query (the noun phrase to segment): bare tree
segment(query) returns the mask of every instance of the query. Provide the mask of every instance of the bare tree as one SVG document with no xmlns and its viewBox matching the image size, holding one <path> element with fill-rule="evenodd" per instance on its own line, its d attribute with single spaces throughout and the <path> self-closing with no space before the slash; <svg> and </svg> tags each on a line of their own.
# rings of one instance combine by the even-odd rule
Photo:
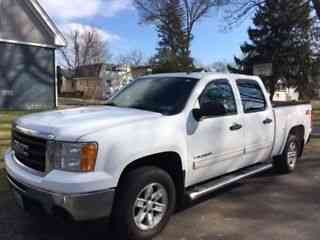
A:
<svg viewBox="0 0 320 240">
<path fill-rule="evenodd" d="M 222 73 L 226 73 L 230 72 L 228 70 L 228 64 L 224 62 L 220 61 L 219 61 L 212 63 L 210 66 L 210 70 L 214 72 Z"/>
<path fill-rule="evenodd" d="M 120 54 L 117 59 L 117 63 L 120 65 L 124 65 L 135 66 L 143 65 L 145 63 L 145 59 L 143 54 L 142 51 L 138 50 L 133 50 L 124 54 Z"/>
<path fill-rule="evenodd" d="M 248 16 L 250 16 L 256 9 L 264 4 L 266 0 L 230 0 L 230 1 L 227 8 L 226 6 L 226 17 L 228 25 L 228 27 L 232 27 L 236 24 L 240 22 Z"/>
<path fill-rule="evenodd" d="M 235 24 L 240 22 L 255 11 L 256 9 L 264 4 L 269 0 L 230 0 L 226 9 L 226 17 L 228 21 L 229 26 L 231 26 L 231 27 Z M 320 0 L 299 0 L 305 2 L 305 4 L 312 4 L 313 8 L 314 8 L 317 14 L 318 19 L 320 20 Z"/>
<path fill-rule="evenodd" d="M 199 61 L 200 60 L 195 60 L 195 66 L 196 66 L 198 71 L 216 72 L 219 73 L 227 73 L 229 72 L 228 68 L 228 64 L 226 62 L 220 61 L 213 62 L 212 64 L 204 64 Z"/>
<path fill-rule="evenodd" d="M 68 47 L 60 50 L 62 57 L 64 63 L 62 63 L 63 67 L 71 69 L 77 69 L 79 66 L 97 63 L 105 62 L 106 58 L 111 58 L 111 55 L 108 49 L 108 45 L 99 32 L 94 29 L 88 29 L 86 28 L 80 31 L 78 30 L 72 30 L 64 35 L 68 38 Z"/>
</svg>

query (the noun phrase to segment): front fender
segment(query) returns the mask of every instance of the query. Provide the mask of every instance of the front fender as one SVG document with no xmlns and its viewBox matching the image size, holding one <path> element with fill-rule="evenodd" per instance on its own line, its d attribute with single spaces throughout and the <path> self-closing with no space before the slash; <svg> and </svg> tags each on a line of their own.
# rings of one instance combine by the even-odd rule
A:
<svg viewBox="0 0 320 240">
<path fill-rule="evenodd" d="M 113 148 L 111 152 L 109 152 L 111 161 L 107 161 L 105 166 L 105 170 L 113 175 L 113 179 L 119 180 L 122 173 L 126 168 L 126 167 L 134 162 L 147 157 L 158 154 L 171 152 L 176 154 L 180 157 L 183 170 L 186 170 L 187 166 L 186 161 L 187 157 L 186 154 L 180 146 L 176 146 L 172 145 L 173 146 L 162 146 L 150 148 L 145 149 L 141 151 L 137 151 L 121 152 L 121 148 Z"/>
<path fill-rule="evenodd" d="M 113 185 L 116 186 L 123 170 L 130 164 L 137 160 L 151 155 L 168 152 L 172 152 L 177 153 L 180 157 L 182 166 L 185 171 L 187 168 L 187 145 L 186 130 L 184 122 L 181 116 L 174 116 L 172 117 L 164 117 L 156 119 L 137 122 L 131 124 L 123 125 L 86 136 L 86 138 L 81 140 L 92 141 L 98 141 L 99 147 L 98 158 L 96 168 L 97 171 L 103 171 L 113 176 L 114 181 Z"/>
</svg>

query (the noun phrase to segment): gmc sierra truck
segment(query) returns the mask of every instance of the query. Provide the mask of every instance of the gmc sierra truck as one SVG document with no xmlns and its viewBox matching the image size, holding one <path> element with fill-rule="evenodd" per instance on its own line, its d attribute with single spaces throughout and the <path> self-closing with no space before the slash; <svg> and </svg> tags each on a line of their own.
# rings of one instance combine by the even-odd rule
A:
<svg viewBox="0 0 320 240">
<path fill-rule="evenodd" d="M 9 180 L 18 204 L 26 209 L 31 205 L 41 206 L 47 213 L 62 216 L 68 216 L 77 221 L 110 218 L 115 232 L 122 236 L 134 239 L 147 239 L 156 235 L 164 228 L 177 205 L 187 200 L 191 201 L 244 178 L 273 168 L 282 173 L 289 173 L 294 170 L 311 133 L 311 105 L 306 103 L 272 103 L 265 87 L 259 77 L 240 75 L 205 73 L 179 73 L 173 74 L 152 75 L 140 78 L 134 81 L 109 100 L 105 106 L 95 106 L 66 110 L 38 113 L 23 117 L 14 122 L 12 133 L 12 147 L 5 155 L 5 164 Z"/>
</svg>

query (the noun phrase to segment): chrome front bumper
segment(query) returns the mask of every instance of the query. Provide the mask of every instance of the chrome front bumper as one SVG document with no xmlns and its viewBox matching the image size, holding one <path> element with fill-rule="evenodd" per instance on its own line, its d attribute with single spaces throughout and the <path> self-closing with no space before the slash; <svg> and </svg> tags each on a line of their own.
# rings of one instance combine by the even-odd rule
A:
<svg viewBox="0 0 320 240">
<path fill-rule="evenodd" d="M 115 193 L 115 189 L 111 189 L 103 191 L 79 194 L 71 194 L 73 195 L 65 194 L 55 193 L 33 187 L 19 182 L 8 174 L 7 178 L 14 192 L 18 203 L 23 206 L 25 200 L 29 200 L 40 205 L 44 209 L 46 213 L 50 214 L 54 214 L 63 212 L 72 217 L 73 220 L 78 221 L 82 221 L 93 220 L 102 218 L 109 217 L 111 213 Z"/>
</svg>

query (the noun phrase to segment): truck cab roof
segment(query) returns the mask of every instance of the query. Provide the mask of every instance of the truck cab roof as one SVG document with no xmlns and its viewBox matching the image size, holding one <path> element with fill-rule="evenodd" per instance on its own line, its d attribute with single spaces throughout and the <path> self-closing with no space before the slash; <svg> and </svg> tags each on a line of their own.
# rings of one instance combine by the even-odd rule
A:
<svg viewBox="0 0 320 240">
<path fill-rule="evenodd" d="M 231 80 L 234 79 L 245 79 L 260 80 L 260 78 L 256 76 L 250 75 L 239 74 L 225 73 L 205 72 L 193 72 L 189 73 L 185 72 L 182 72 L 178 73 L 166 73 L 149 75 L 145 76 L 145 78 L 156 77 L 181 77 L 190 78 L 203 79 L 207 79 L 209 78 L 213 80 L 213 79 L 217 79 L 226 78 Z"/>
</svg>

